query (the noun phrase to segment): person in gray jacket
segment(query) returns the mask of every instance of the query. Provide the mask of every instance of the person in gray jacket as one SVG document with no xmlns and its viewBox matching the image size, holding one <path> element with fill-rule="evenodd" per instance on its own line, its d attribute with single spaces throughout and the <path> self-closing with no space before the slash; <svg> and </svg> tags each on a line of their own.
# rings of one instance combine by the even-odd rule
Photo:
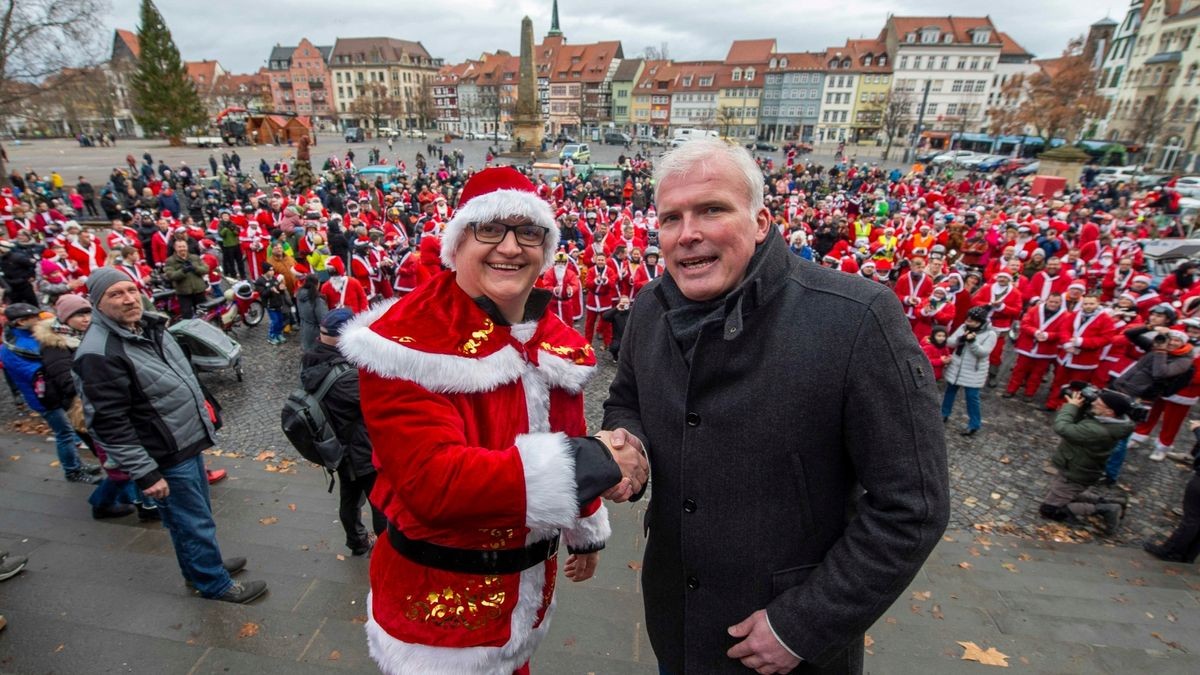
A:
<svg viewBox="0 0 1200 675">
<path fill-rule="evenodd" d="M 217 542 L 202 451 L 213 445 L 217 419 L 183 351 L 165 327 L 164 317 L 144 313 L 139 288 L 126 273 L 106 266 L 91 272 L 86 285 L 94 308 L 93 321 L 76 352 L 72 370 L 83 402 L 89 433 L 117 468 L 129 474 L 145 495 L 157 501 L 163 524 L 169 530 L 184 580 L 206 598 L 242 603 L 250 602 L 267 590 L 263 581 L 234 582 L 229 575 L 245 567 L 246 558 L 222 559 Z"/>
<path fill-rule="evenodd" d="M 763 204 L 763 174 L 745 149 L 714 139 L 697 139 L 671 152 L 659 162 L 654 176 L 665 274 L 646 285 L 633 303 L 603 421 L 615 447 L 624 442 L 646 449 L 654 485 L 645 523 L 649 531 L 642 571 L 647 632 L 663 673 L 696 673 L 860 673 L 863 666 L 863 634 L 910 583 L 945 528 L 949 511 L 946 457 L 932 368 L 917 343 L 895 295 L 883 285 L 821 267 L 791 254 Z"/>
<path fill-rule="evenodd" d="M 963 389 L 965 396 L 968 415 L 968 425 L 960 434 L 968 437 L 976 434 L 982 425 L 980 392 L 988 377 L 989 357 L 997 342 L 996 332 L 988 328 L 987 307 L 972 307 L 963 324 L 956 329 L 947 342 L 952 351 L 951 361 L 945 366 L 943 373 L 947 384 L 941 407 L 943 422 L 948 421 L 953 409 L 958 390 Z"/>
</svg>

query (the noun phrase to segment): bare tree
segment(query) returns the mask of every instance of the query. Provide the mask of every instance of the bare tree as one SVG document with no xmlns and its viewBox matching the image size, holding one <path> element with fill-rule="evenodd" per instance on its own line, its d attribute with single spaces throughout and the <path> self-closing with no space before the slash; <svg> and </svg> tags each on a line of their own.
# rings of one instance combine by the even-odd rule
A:
<svg viewBox="0 0 1200 675">
<path fill-rule="evenodd" d="M 1012 134 L 1023 133 L 1025 127 L 1024 114 L 1020 106 L 1025 90 L 1024 76 L 1018 74 L 1011 78 L 1002 86 L 997 104 L 988 109 L 987 114 L 989 132 L 995 138 Z"/>
<path fill-rule="evenodd" d="M 423 129 L 429 127 L 436 114 L 435 101 L 432 89 L 432 79 L 426 78 L 421 81 L 418 87 L 416 96 L 414 100 L 414 108 L 418 121 L 418 126 Z"/>
<path fill-rule="evenodd" d="M 893 87 L 879 104 L 879 121 L 881 129 L 887 138 L 881 159 L 886 161 L 896 138 L 904 135 L 906 122 L 914 106 L 914 97 L 910 91 Z"/>
<path fill-rule="evenodd" d="M 717 110 L 715 120 L 716 125 L 720 128 L 721 137 L 726 138 L 729 136 L 730 127 L 737 125 L 739 122 L 739 118 L 734 109 L 729 106 L 720 106 Z"/>
<path fill-rule="evenodd" d="M 402 113 L 402 103 L 391 96 L 385 83 L 376 82 L 361 86 L 362 94 L 355 99 L 348 108 L 352 114 L 372 120 L 372 127 L 378 131 L 383 120 L 390 120 Z"/>
</svg>

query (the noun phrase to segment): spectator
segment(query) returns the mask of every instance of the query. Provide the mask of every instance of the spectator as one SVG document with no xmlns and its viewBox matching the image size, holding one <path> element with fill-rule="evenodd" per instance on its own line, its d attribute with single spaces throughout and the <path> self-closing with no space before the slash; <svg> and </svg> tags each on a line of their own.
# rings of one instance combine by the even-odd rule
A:
<svg viewBox="0 0 1200 675">
<path fill-rule="evenodd" d="M 946 327 L 941 325 L 934 325 L 929 335 L 922 344 L 922 348 L 933 369 L 934 376 L 937 381 L 942 381 L 944 368 L 951 360 L 952 351 L 947 342 L 948 336 Z"/>
<path fill-rule="evenodd" d="M 339 515 L 346 537 L 346 545 L 354 556 L 365 555 L 372 547 L 376 538 L 386 530 L 387 520 L 374 504 L 370 504 L 373 536 L 369 535 L 361 521 L 362 504 L 370 497 L 377 473 L 372 462 L 372 446 L 366 428 L 360 403 L 357 369 L 350 366 L 337 348 L 342 330 L 354 315 L 348 308 L 340 308 L 327 314 L 321 324 L 319 342 L 315 349 L 304 353 L 302 359 L 301 383 L 309 393 L 316 393 L 334 367 L 345 364 L 348 368 L 344 374 L 338 376 L 321 403 L 345 454 L 337 467 L 340 500 Z"/>
<path fill-rule="evenodd" d="M 62 401 L 58 396 L 44 397 L 46 383 L 40 344 L 32 331 L 40 321 L 40 312 L 36 307 L 22 303 L 14 303 L 5 308 L 4 314 L 7 321 L 0 356 L 6 374 L 11 377 L 30 409 L 40 414 L 54 434 L 58 459 L 67 481 L 91 484 L 99 482 L 100 466 L 81 462 L 77 448 L 83 443 L 73 429 L 66 410 L 61 407 Z"/>
<path fill-rule="evenodd" d="M 1089 490 L 1103 475 L 1105 464 L 1116 442 L 1130 434 L 1134 425 L 1127 415 L 1134 405 L 1132 399 L 1119 392 L 1107 389 L 1099 392 L 1089 404 L 1081 391 L 1076 390 L 1067 395 L 1053 422 L 1053 430 L 1062 439 L 1051 459 L 1058 471 L 1051 479 L 1050 487 L 1039 510 L 1043 517 L 1061 521 L 1097 515 L 1103 517 L 1105 533 L 1115 533 L 1124 509 L 1121 504 L 1104 502 Z"/>
<path fill-rule="evenodd" d="M 209 286 L 205 276 L 209 273 L 209 268 L 200 256 L 189 252 L 188 241 L 176 240 L 172 243 L 174 254 L 167 259 L 164 265 L 164 273 L 167 279 L 171 281 L 179 303 L 180 318 L 189 319 L 193 317 L 195 307 L 206 300 Z"/>
<path fill-rule="evenodd" d="M 307 274 L 298 290 L 296 297 L 296 306 L 302 352 L 312 352 L 316 347 L 318 342 L 320 325 L 329 310 L 325 299 L 320 292 L 321 281 L 316 274 Z"/>
<path fill-rule="evenodd" d="M 988 378 L 989 366 L 988 358 L 997 343 L 996 332 L 988 327 L 988 317 L 989 307 L 977 306 L 969 310 L 966 321 L 947 339 L 947 344 L 953 351 L 950 361 L 945 368 L 944 374 L 947 385 L 942 404 L 943 421 L 947 421 L 952 412 L 958 389 L 964 389 L 968 414 L 968 425 L 960 434 L 968 437 L 976 434 L 982 423 L 980 400 L 980 391 Z"/>
<path fill-rule="evenodd" d="M 1191 463 L 1193 471 L 1184 493 L 1183 518 L 1165 542 L 1161 544 L 1147 542 L 1143 549 L 1160 560 L 1172 562 L 1194 563 L 1200 553 L 1200 422 L 1193 421 L 1188 424 L 1196 440 L 1190 453 L 1168 453 L 1168 456 L 1177 461 Z"/>
<path fill-rule="evenodd" d="M 345 265 L 341 258 L 334 257 L 327 260 L 326 267 L 329 273 L 329 280 L 323 283 L 320 291 L 330 310 L 345 306 L 357 313 L 367 310 L 368 302 L 366 293 L 359 281 L 345 274 Z"/>
<path fill-rule="evenodd" d="M 284 284 L 283 276 L 275 273 L 269 263 L 263 262 L 262 267 L 262 274 L 253 282 L 257 289 L 267 310 L 269 319 L 268 336 L 268 342 L 273 345 L 282 345 L 286 340 L 283 334 L 287 293 Z"/>
<path fill-rule="evenodd" d="M 165 328 L 165 319 L 155 314 L 144 314 L 139 289 L 123 272 L 110 268 L 99 268 L 87 279 L 94 311 L 93 321 L 76 354 L 73 370 L 82 388 L 90 434 L 95 442 L 106 450 L 111 464 L 129 474 L 144 494 L 159 503 L 161 518 L 170 535 L 184 579 L 206 598 L 238 603 L 248 603 L 266 592 L 265 581 L 234 582 L 230 575 L 245 568 L 246 558 L 222 559 L 215 532 L 202 450 L 213 446 L 217 427 L 216 415 L 180 346 Z"/>
<path fill-rule="evenodd" d="M 0 239 L 0 273 L 10 289 L 5 294 L 6 301 L 13 303 L 23 303 L 35 306 L 39 305 L 33 284 L 36 279 L 37 262 L 24 251 L 14 245 L 12 241 L 5 239 Z"/>
</svg>

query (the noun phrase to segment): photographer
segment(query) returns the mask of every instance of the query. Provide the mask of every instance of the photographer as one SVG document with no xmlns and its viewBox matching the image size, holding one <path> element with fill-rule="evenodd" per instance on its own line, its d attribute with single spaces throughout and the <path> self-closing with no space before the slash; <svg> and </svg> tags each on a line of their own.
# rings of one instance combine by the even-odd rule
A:
<svg viewBox="0 0 1200 675">
<path fill-rule="evenodd" d="M 1123 509 L 1122 504 L 1104 502 L 1100 497 L 1086 491 L 1102 477 L 1106 461 L 1115 443 L 1128 437 L 1135 426 L 1128 416 L 1134 404 L 1129 396 L 1111 389 L 1098 390 L 1090 386 L 1076 387 L 1069 385 L 1070 389 L 1054 420 L 1053 429 L 1062 439 L 1050 461 L 1060 470 L 1051 479 L 1049 488 L 1040 507 L 1042 517 L 1060 521 L 1094 515 L 1103 517 L 1105 533 L 1112 534 L 1119 523 Z"/>
<path fill-rule="evenodd" d="M 193 317 L 194 307 L 206 300 L 206 294 L 209 288 L 205 276 L 210 270 L 199 255 L 189 254 L 188 243 L 182 239 L 173 241 L 174 253 L 164 264 L 164 275 L 171 281 L 179 303 L 180 319 L 189 319 Z"/>
<path fill-rule="evenodd" d="M 1162 397 L 1175 394 L 1189 384 L 1195 371 L 1193 365 L 1193 349 L 1185 332 L 1161 326 L 1150 328 L 1143 326 L 1126 331 L 1126 337 L 1134 344 L 1148 352 L 1142 357 L 1113 383 L 1113 389 L 1151 405 Z M 1115 447 L 1106 467 L 1106 481 L 1111 485 L 1118 479 L 1128 447 L 1129 437 L 1124 437 Z M 1154 461 L 1163 461 L 1166 451 L 1156 448 L 1149 457 Z"/>
<path fill-rule="evenodd" d="M 980 391 L 988 378 L 989 356 L 997 343 L 997 333 L 989 328 L 988 321 L 989 307 L 977 306 L 970 310 L 963 325 L 958 327 L 946 342 L 953 351 L 950 362 L 945 366 L 944 375 L 947 385 L 942 404 L 943 421 L 949 421 L 959 387 L 964 388 L 968 415 L 968 426 L 960 434 L 967 437 L 975 435 L 981 426 Z"/>
</svg>

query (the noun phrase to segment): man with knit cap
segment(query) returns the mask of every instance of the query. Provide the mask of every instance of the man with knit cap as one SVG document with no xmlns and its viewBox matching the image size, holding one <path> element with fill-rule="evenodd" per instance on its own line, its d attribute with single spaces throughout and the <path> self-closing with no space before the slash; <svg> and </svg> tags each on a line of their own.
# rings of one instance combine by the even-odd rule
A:
<svg viewBox="0 0 1200 675">
<path fill-rule="evenodd" d="M 166 329 L 164 316 L 143 313 L 140 289 L 126 273 L 107 266 L 93 270 L 86 283 L 94 310 L 92 323 L 76 353 L 73 370 L 80 383 L 88 429 L 94 441 L 106 450 L 109 462 L 130 475 L 145 495 L 157 501 L 164 526 L 169 530 L 184 580 L 206 598 L 246 604 L 266 592 L 265 581 L 234 582 L 229 575 L 245 567 L 245 558 L 222 559 L 216 536 L 202 451 L 214 445 L 217 419 L 181 348 Z"/>
<path fill-rule="evenodd" d="M 372 552 L 366 627 L 370 654 L 384 673 L 455 674 L 528 672 L 528 660 L 547 632 L 554 607 L 559 541 L 567 545 L 566 577 L 576 582 L 590 578 L 611 531 L 601 495 L 624 500 L 644 486 L 649 466 L 633 446 L 611 451 L 611 434 L 602 441 L 586 436 L 582 387 L 595 369 L 595 352 L 578 333 L 547 309 L 552 293 L 533 286 L 551 265 L 559 234 L 550 208 L 526 177 L 508 167 L 484 169 L 467 181 L 452 219 L 445 226 L 439 254 L 445 270 L 395 303 L 382 304 L 356 317 L 341 333 L 339 349 L 359 370 L 360 398 L 378 469 L 370 501 L 387 516 L 387 532 Z"/>
</svg>

